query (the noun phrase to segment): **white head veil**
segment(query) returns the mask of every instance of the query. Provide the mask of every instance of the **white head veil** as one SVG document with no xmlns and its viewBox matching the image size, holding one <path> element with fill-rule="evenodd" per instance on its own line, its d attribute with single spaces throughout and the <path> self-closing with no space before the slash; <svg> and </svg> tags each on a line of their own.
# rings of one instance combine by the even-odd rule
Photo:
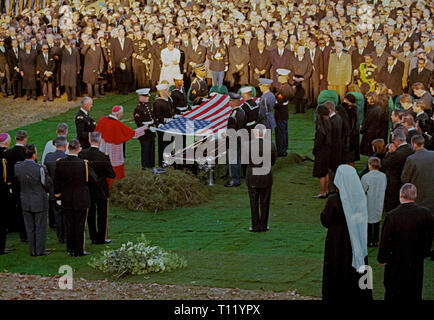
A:
<svg viewBox="0 0 434 320">
<path fill-rule="evenodd" d="M 345 215 L 352 247 L 352 266 L 360 273 L 364 272 L 365 258 L 368 254 L 367 249 L 367 226 L 368 222 L 367 201 L 361 182 L 354 168 L 348 165 L 340 165 L 337 169 L 334 181 L 334 183 L 339 190 L 339 194 Z"/>
</svg>

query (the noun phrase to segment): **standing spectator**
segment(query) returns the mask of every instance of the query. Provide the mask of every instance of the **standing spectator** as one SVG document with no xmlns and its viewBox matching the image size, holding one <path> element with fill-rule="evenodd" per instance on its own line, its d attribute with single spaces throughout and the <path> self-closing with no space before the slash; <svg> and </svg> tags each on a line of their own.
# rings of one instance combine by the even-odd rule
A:
<svg viewBox="0 0 434 320">
<path fill-rule="evenodd" d="M 75 122 L 77 135 L 77 139 L 78 139 L 83 150 L 90 147 L 89 138 L 89 134 L 95 130 L 96 126 L 96 122 L 90 117 L 89 113 L 93 105 L 93 100 L 89 97 L 84 97 L 81 101 L 81 107 L 76 115 Z"/>
<path fill-rule="evenodd" d="M 66 243 L 66 225 L 61 210 L 61 206 L 57 204 L 55 195 L 54 194 L 54 186 L 50 187 L 49 206 L 49 224 L 50 228 L 56 228 L 56 233 L 59 243 Z M 66 137 L 59 135 L 54 139 L 53 143 L 55 147 L 55 150 L 46 154 L 45 160 L 43 162 L 46 167 L 51 178 L 54 182 L 54 177 L 57 160 L 66 158 L 67 142 Z"/>
<path fill-rule="evenodd" d="M 243 44 L 243 39 L 237 37 L 234 42 L 235 44 L 229 48 L 228 53 L 228 59 L 229 63 L 227 77 L 229 81 L 230 86 L 236 93 L 240 87 L 248 84 L 249 80 L 249 75 L 248 68 L 250 57 L 249 47 L 245 44 Z"/>
<path fill-rule="evenodd" d="M 265 49 L 265 42 L 261 41 L 257 41 L 257 45 L 251 50 L 250 55 L 250 64 L 251 76 L 250 81 L 251 85 L 257 87 L 259 84 L 259 78 L 269 78 L 269 74 L 271 66 L 270 57 L 270 52 Z"/>
<path fill-rule="evenodd" d="M 396 208 L 387 214 L 383 225 L 380 245 L 377 258 L 378 262 L 385 266 L 384 276 L 385 296 L 385 301 L 418 301 L 422 300 L 424 258 L 428 256 L 431 248 L 433 237 L 434 227 L 433 216 L 427 208 L 416 205 L 415 202 L 418 193 L 416 187 L 410 183 L 406 183 L 400 188 L 399 195 L 400 205 Z"/>
<path fill-rule="evenodd" d="M 428 151 L 425 147 L 425 138 L 421 135 L 416 135 L 410 141 L 415 152 L 407 158 L 402 172 L 401 179 L 402 183 L 412 183 L 417 189 L 417 197 L 415 201 L 417 204 L 429 208 L 434 215 L 434 196 L 433 192 L 434 188 L 434 151 Z"/>
<path fill-rule="evenodd" d="M 344 146 L 342 159 L 343 163 L 347 163 L 354 166 L 354 162 L 360 160 L 359 140 L 360 138 L 360 127 L 357 108 L 356 105 L 356 99 L 354 95 L 350 94 L 346 94 L 343 101 L 341 105 L 337 106 L 336 110 L 343 120 L 343 135 L 342 137 Z"/>
<path fill-rule="evenodd" d="M 222 86 L 224 81 L 225 73 L 228 69 L 229 62 L 227 50 L 224 44 L 222 44 L 220 38 L 217 34 L 213 39 L 212 45 L 208 49 L 207 53 L 207 57 L 209 60 L 209 67 L 212 72 L 213 86 Z"/>
<path fill-rule="evenodd" d="M 417 61 L 417 67 L 411 70 L 409 74 L 409 80 L 408 78 L 409 87 L 411 88 L 415 83 L 419 82 L 423 84 L 425 88 L 429 88 L 429 86 L 432 76 L 432 71 L 428 70 L 425 66 L 425 60 L 421 58 L 420 57 Z"/>
<path fill-rule="evenodd" d="M 108 208 L 109 190 L 107 180 L 107 178 L 114 179 L 116 175 L 110 162 L 109 156 L 98 149 L 101 143 L 101 133 L 97 132 L 91 132 L 90 137 L 91 147 L 87 149 L 83 150 L 79 153 L 79 158 L 88 160 L 90 166 L 96 174 L 96 181 L 90 185 L 91 206 L 89 208 L 87 221 L 89 230 L 89 234 L 92 244 L 107 244 L 111 242 L 111 240 L 107 239 L 108 223 Z"/>
<path fill-rule="evenodd" d="M 11 172 L 7 166 L 6 153 L 10 145 L 11 140 L 9 134 L 5 133 L 0 133 L 0 168 L 1 172 L 0 177 L 0 203 L 4 204 L 3 210 L 8 212 L 10 207 L 10 198 L 11 178 L 9 174 Z M 0 214 L 0 255 L 9 253 L 5 250 L 8 224 L 8 218 L 7 214 Z"/>
<path fill-rule="evenodd" d="M 42 44 L 42 53 L 38 55 L 37 60 L 37 64 L 36 71 L 40 78 L 41 85 L 43 97 L 43 101 L 46 102 L 48 98 L 48 100 L 53 102 L 53 85 L 55 77 L 55 72 L 56 64 L 55 59 L 49 51 L 48 44 Z"/>
<path fill-rule="evenodd" d="M 307 54 L 305 54 L 305 50 L 303 46 L 298 46 L 295 57 L 291 59 L 291 69 L 293 77 L 292 76 L 292 81 L 296 86 L 294 94 L 295 113 L 305 113 L 305 109 L 306 103 L 309 93 L 309 85 L 310 79 L 312 72 L 312 65 L 309 58 Z"/>
<path fill-rule="evenodd" d="M 332 139 L 330 117 L 330 110 L 324 105 L 319 105 L 317 112 L 318 115 L 316 123 L 316 130 L 314 143 L 313 154 L 315 157 L 313 172 L 313 176 L 320 179 L 320 194 L 312 197 L 319 199 L 327 198 L 328 188 L 328 171 L 330 166 L 329 163 L 331 157 Z"/>
<path fill-rule="evenodd" d="M 331 130 L 331 138 L 332 142 L 330 155 L 329 166 L 329 182 L 334 180 L 335 174 L 338 166 L 342 164 L 343 148 L 343 121 L 341 117 L 335 111 L 335 105 L 332 101 L 328 101 L 323 104 L 329 109 Z M 335 193 L 336 191 L 334 183 L 328 183 L 328 190 L 329 194 Z"/>
<path fill-rule="evenodd" d="M 37 151 L 34 145 L 25 145 L 25 161 L 16 164 L 14 174 L 20 189 L 20 195 L 22 212 L 26 229 L 29 249 L 31 256 L 40 256 L 49 254 L 45 250 L 46 234 L 47 218 L 46 214 L 48 207 L 48 198 L 47 194 L 52 182 L 46 167 L 36 163 Z"/>
<path fill-rule="evenodd" d="M 22 242 L 27 242 L 27 236 L 25 227 L 23 217 L 20 198 L 20 187 L 16 180 L 13 178 L 12 187 L 12 208 L 11 212 L 12 214 L 10 223 L 9 228 L 11 230 L 19 231 L 20 238 Z M 10 149 L 6 154 L 7 164 L 10 171 L 11 177 L 15 177 L 15 164 L 25 160 L 25 146 L 27 143 L 28 136 L 26 131 L 21 130 L 16 133 L 15 138 L 16 142 L 15 146 Z"/>
<path fill-rule="evenodd" d="M 13 90 L 14 98 L 22 97 L 22 78 L 19 67 L 19 62 L 20 50 L 18 46 L 18 42 L 16 38 L 11 41 L 12 48 L 8 52 L 7 57 L 9 69 L 11 74 L 12 86 Z"/>
<path fill-rule="evenodd" d="M 289 114 L 288 116 L 289 101 L 293 95 L 292 88 L 288 82 L 288 76 L 291 70 L 283 69 L 277 69 L 279 86 L 277 89 L 276 94 L 275 115 L 276 123 L 275 138 L 277 147 L 278 157 L 287 156 L 288 142 L 288 124 Z"/>
<path fill-rule="evenodd" d="M 277 42 L 277 48 L 270 51 L 271 74 L 270 74 L 273 80 L 273 86 L 278 88 L 278 78 L 277 69 L 287 69 L 291 70 L 290 59 L 291 54 L 289 50 L 285 48 L 285 43 L 283 39 L 279 39 Z"/>
<path fill-rule="evenodd" d="M 334 182 L 339 193 L 329 196 L 324 209 L 321 213 L 321 224 L 328 229 L 325 242 L 322 293 L 323 301 L 349 301 L 372 300 L 372 289 L 360 289 L 359 282 L 363 274 L 364 266 L 368 264 L 367 257 L 367 227 L 368 221 L 367 200 L 360 181 L 355 169 L 348 165 L 339 165 Z"/>
<path fill-rule="evenodd" d="M 380 107 L 376 104 L 375 93 L 370 92 L 366 95 L 367 109 L 366 117 L 364 120 L 361 130 L 362 135 L 362 139 L 360 145 L 360 152 L 362 155 L 371 156 L 373 152 L 372 150 L 371 143 L 374 139 L 381 137 L 381 127 L 382 111 Z"/>
<path fill-rule="evenodd" d="M 78 154 L 80 151 L 80 143 L 74 139 L 69 142 L 69 155 L 65 158 L 58 161 L 56 165 L 54 180 L 54 191 L 57 203 L 61 206 L 66 225 L 67 251 L 70 255 L 76 257 L 91 254 L 85 251 L 85 225 L 87 212 L 91 204 L 89 189 L 89 182 L 92 178 L 93 172 L 89 166 L 87 160 L 78 159 Z"/>
<path fill-rule="evenodd" d="M 165 80 L 168 82 L 169 86 L 174 85 L 173 76 L 180 73 L 180 68 L 179 63 L 180 65 L 181 54 L 179 49 L 175 48 L 173 41 L 169 41 L 167 47 L 161 51 L 161 58 L 162 66 L 159 81 L 160 83 Z"/>
<path fill-rule="evenodd" d="M 379 237 L 379 227 L 382 217 L 385 193 L 387 184 L 387 179 L 385 174 L 379 171 L 381 164 L 381 160 L 376 157 L 371 157 L 368 162 L 369 172 L 361 177 L 362 186 L 367 198 L 368 214 L 368 247 L 375 247 L 378 245 Z"/>
<path fill-rule="evenodd" d="M 54 138 L 53 140 L 49 140 L 45 145 L 45 146 L 41 161 L 43 163 L 45 162 L 45 158 L 48 153 L 56 151 L 55 140 Z M 65 123 L 59 123 L 56 130 L 56 137 L 61 136 L 66 138 L 68 134 L 68 125 Z"/>
<path fill-rule="evenodd" d="M 80 55 L 77 48 L 71 48 L 72 41 L 64 38 L 63 43 L 64 45 L 61 52 L 61 85 L 65 87 L 66 92 L 68 101 L 76 100 L 76 93 L 77 77 L 80 72 Z"/>
<path fill-rule="evenodd" d="M 423 85 L 423 84 L 419 82 L 420 83 L 414 83 L 412 87 L 414 96 L 418 99 L 423 101 L 425 105 L 424 111 L 425 110 L 430 110 L 432 116 L 432 112 L 433 96 L 424 88 L 428 88 Z M 416 113 L 411 114 L 415 117 Z"/>
<path fill-rule="evenodd" d="M 268 224 L 269 210 L 273 180 L 272 167 L 275 163 L 277 158 L 277 150 L 276 146 L 271 140 L 271 131 L 267 130 L 263 124 L 258 124 L 253 131 L 254 140 L 250 143 L 259 143 L 258 156 L 265 160 L 261 165 L 256 164 L 251 153 L 252 147 L 249 148 L 250 152 L 249 162 L 246 173 L 246 183 L 248 190 L 250 201 L 252 226 L 248 230 L 252 232 L 264 232 L 269 230 Z M 264 154 L 265 151 L 269 151 L 270 155 L 268 156 Z M 256 169 L 262 172 L 259 174 L 255 174 Z M 268 143 L 270 147 L 263 146 Z M 265 169 L 265 173 L 261 171 Z"/>
<path fill-rule="evenodd" d="M 388 144 L 386 148 L 388 150 L 383 160 L 382 165 L 385 170 L 387 181 L 387 187 L 384 207 L 386 212 L 390 211 L 399 205 L 399 189 L 402 187 L 401 178 L 402 171 L 407 157 L 413 153 L 412 147 L 406 142 L 406 138 L 404 132 L 398 129 L 392 133 L 392 143 Z"/>
<path fill-rule="evenodd" d="M 23 79 L 22 86 L 26 91 L 27 99 L 28 101 L 32 98 L 37 101 L 36 90 L 36 69 L 37 51 L 32 49 L 31 44 L 28 40 L 25 44 L 25 49 L 19 53 L 19 61 L 18 65 L 22 79 Z"/>
<path fill-rule="evenodd" d="M 4 38 L 0 38 L 0 84 L 1 90 L 3 97 L 7 97 L 8 95 L 8 88 L 10 79 L 9 74 L 9 68 L 7 58 L 7 54 L 6 49 L 4 45 Z"/>
<path fill-rule="evenodd" d="M 310 38 L 308 44 L 309 49 L 308 54 L 312 68 L 312 74 L 309 80 L 309 101 L 307 105 L 314 109 L 317 105 L 317 100 L 320 90 L 320 85 L 322 80 L 324 76 L 324 63 L 322 53 L 317 47 L 317 42 L 314 38 Z"/>
<path fill-rule="evenodd" d="M 91 38 L 88 41 L 86 45 L 85 44 L 81 50 L 81 53 L 84 57 L 84 63 L 83 80 L 87 85 L 87 92 L 89 97 L 100 97 L 99 85 L 98 84 L 99 78 L 103 71 L 104 65 L 104 60 L 101 47 L 96 46 L 95 40 Z"/>
<path fill-rule="evenodd" d="M 403 63 L 392 55 L 387 56 L 387 64 L 380 71 L 376 81 L 384 83 L 390 91 L 391 90 L 393 98 L 403 94 L 402 80 L 404 72 L 404 63 Z"/>
<path fill-rule="evenodd" d="M 328 76 L 327 74 L 328 88 L 330 90 L 335 90 L 338 94 L 342 102 L 344 99 L 344 97 L 347 91 L 347 86 L 351 83 L 352 79 L 352 71 L 351 56 L 348 54 L 343 52 L 343 46 L 342 42 L 335 42 L 335 48 L 336 52 L 331 54 L 328 66 Z"/>
<path fill-rule="evenodd" d="M 120 94 L 128 94 L 129 90 L 130 90 L 129 86 L 132 81 L 133 77 L 132 64 L 132 55 L 134 51 L 133 43 L 131 39 L 125 36 L 126 34 L 125 30 L 122 25 L 118 30 L 117 34 L 117 38 L 113 38 L 108 42 L 110 50 L 111 56 L 111 61 L 113 66 L 115 79 L 118 89 Z"/>
</svg>

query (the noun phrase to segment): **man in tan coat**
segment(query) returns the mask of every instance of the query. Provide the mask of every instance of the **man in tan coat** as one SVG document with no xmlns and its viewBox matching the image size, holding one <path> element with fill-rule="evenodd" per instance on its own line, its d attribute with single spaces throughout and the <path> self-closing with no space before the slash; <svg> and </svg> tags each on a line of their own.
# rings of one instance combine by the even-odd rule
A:
<svg viewBox="0 0 434 320">
<path fill-rule="evenodd" d="M 242 86 L 248 84 L 248 66 L 250 58 L 248 45 L 243 44 L 243 40 L 238 36 L 235 40 L 235 45 L 229 48 L 229 67 L 227 75 L 227 79 L 230 83 L 231 88 L 238 87 L 237 89 Z"/>
<path fill-rule="evenodd" d="M 335 45 L 336 52 L 331 54 L 330 57 L 328 69 L 328 74 L 327 78 L 328 82 L 328 90 L 335 90 L 338 94 L 342 102 L 346 92 L 347 87 L 351 82 L 352 73 L 352 69 L 351 56 L 343 52 L 343 46 L 342 42 L 336 42 Z"/>
</svg>

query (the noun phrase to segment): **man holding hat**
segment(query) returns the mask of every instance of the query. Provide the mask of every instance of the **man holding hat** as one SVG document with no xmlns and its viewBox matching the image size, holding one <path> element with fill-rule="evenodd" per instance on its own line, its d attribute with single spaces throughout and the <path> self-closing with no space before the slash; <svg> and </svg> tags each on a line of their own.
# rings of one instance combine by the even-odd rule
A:
<svg viewBox="0 0 434 320">
<path fill-rule="evenodd" d="M 241 170 L 241 138 L 235 134 L 237 141 L 235 145 L 229 144 L 228 150 L 229 166 L 229 175 L 230 179 L 225 185 L 225 187 L 236 187 L 240 186 Z M 241 108 L 240 103 L 241 95 L 231 92 L 229 92 L 230 101 L 229 104 L 232 109 L 230 116 L 228 119 L 227 130 L 230 130 L 231 134 L 226 136 L 229 136 L 229 140 L 234 138 L 233 134 L 234 134 L 245 127 L 245 120 L 246 118 L 244 110 Z"/>
<path fill-rule="evenodd" d="M 190 93 L 189 100 L 193 102 L 193 105 L 197 105 L 201 104 L 204 98 L 207 97 L 208 93 L 208 87 L 205 78 L 206 73 L 204 64 L 199 64 L 201 65 L 197 65 L 194 69 L 196 76 L 192 82 L 190 89 Z"/>
<path fill-rule="evenodd" d="M 288 118 L 289 120 L 288 109 L 289 101 L 293 95 L 293 91 L 291 87 L 288 82 L 290 70 L 286 69 L 277 69 L 279 87 L 277 89 L 276 94 L 277 102 L 275 106 L 275 110 L 276 128 L 275 134 L 277 149 L 278 156 L 284 157 L 287 156 L 288 142 Z"/>
<path fill-rule="evenodd" d="M 170 121 L 173 117 L 173 101 L 169 95 L 169 90 L 168 84 L 164 83 L 157 85 L 158 96 L 155 100 L 154 103 L 154 115 L 155 123 L 157 127 L 165 124 Z M 170 141 L 164 141 L 164 132 L 158 131 L 158 165 L 161 167 L 164 159 L 163 154 L 164 149 L 170 144 Z"/>
<path fill-rule="evenodd" d="M 136 92 L 138 95 L 139 102 L 135 109 L 133 114 L 135 123 L 139 127 L 147 124 L 148 128 L 143 136 L 139 137 L 140 145 L 141 143 L 141 161 L 142 169 L 151 168 L 155 167 L 155 133 L 150 130 L 149 127 L 155 125 L 153 112 L 151 104 L 149 100 L 150 96 L 150 91 L 149 87 L 144 89 L 138 89 Z"/>
<path fill-rule="evenodd" d="M 113 107 L 110 115 L 104 116 L 99 120 L 95 130 L 96 131 L 101 133 L 101 139 L 100 150 L 109 155 L 110 160 L 116 175 L 115 179 L 108 179 L 108 184 L 110 189 L 114 181 L 122 179 L 125 177 L 123 144 L 127 141 L 133 138 L 137 138 L 143 136 L 148 126 L 144 125 L 134 130 L 119 121 L 122 118 L 124 110 L 122 106 L 117 105 Z"/>
</svg>

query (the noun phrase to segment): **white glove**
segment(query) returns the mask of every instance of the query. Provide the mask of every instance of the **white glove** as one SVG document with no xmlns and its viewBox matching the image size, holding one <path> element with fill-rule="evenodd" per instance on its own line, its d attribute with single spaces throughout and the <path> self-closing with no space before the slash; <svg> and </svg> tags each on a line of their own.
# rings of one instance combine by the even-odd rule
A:
<svg viewBox="0 0 434 320">
<path fill-rule="evenodd" d="M 228 66 L 226 66 L 224 70 L 226 73 L 228 70 Z"/>
<path fill-rule="evenodd" d="M 61 205 L 61 200 L 57 200 L 56 202 L 60 207 Z"/>
</svg>

